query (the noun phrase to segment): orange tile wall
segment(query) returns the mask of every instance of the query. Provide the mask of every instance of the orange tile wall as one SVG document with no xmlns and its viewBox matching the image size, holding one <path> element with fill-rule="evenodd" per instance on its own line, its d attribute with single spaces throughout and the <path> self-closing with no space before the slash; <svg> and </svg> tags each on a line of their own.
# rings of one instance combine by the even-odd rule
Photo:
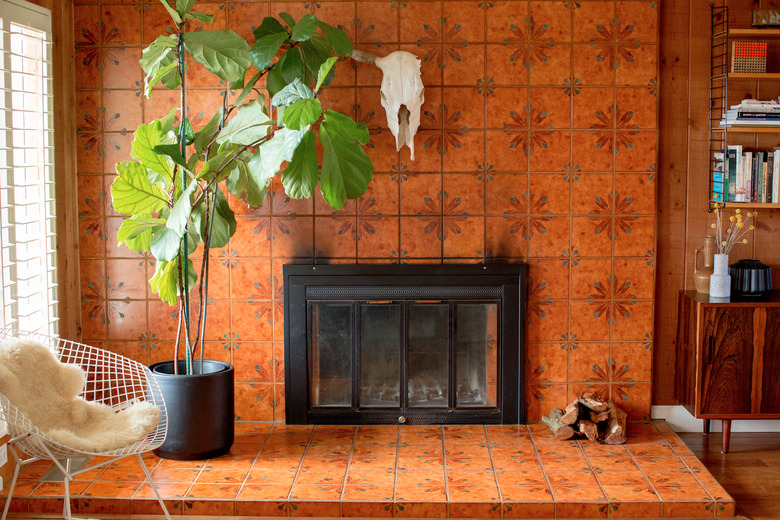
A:
<svg viewBox="0 0 780 520">
<path fill-rule="evenodd" d="M 421 57 L 426 99 L 414 162 L 406 149 L 397 153 L 379 99 L 380 71 L 348 60 L 338 65 L 336 82 L 322 93 L 323 104 L 353 115 L 371 128 L 370 155 L 377 170 L 367 195 L 335 212 L 321 200 L 288 200 L 277 183 L 271 201 L 258 211 L 232 204 L 239 215 L 238 231 L 227 248 L 212 253 L 207 357 L 232 361 L 236 369 L 236 418 L 248 421 L 284 421 L 282 265 L 289 262 L 393 263 L 438 262 L 526 262 L 530 265 L 526 377 L 528 420 L 533 421 L 586 388 L 612 397 L 636 419 L 649 414 L 654 311 L 657 108 L 658 7 L 656 1 L 526 0 L 366 1 L 305 2 L 200 2 L 198 9 L 215 15 L 214 29 L 229 28 L 248 38 L 264 16 L 286 11 L 298 18 L 307 11 L 346 30 L 357 47 L 382 56 L 400 48 Z M 137 62 L 144 47 L 169 27 L 169 17 L 156 1 L 75 3 L 78 134 L 78 165 L 82 322 L 83 340 L 149 363 L 171 358 L 176 309 L 159 302 L 146 283 L 154 272 L 153 259 L 117 246 L 116 232 L 121 222 L 108 195 L 115 163 L 129 158 L 132 133 L 139 124 L 164 114 L 176 101 L 166 90 L 155 91 L 149 100 L 142 95 L 143 74 Z M 188 115 L 196 128 L 226 92 L 226 87 L 191 68 Z"/>
</svg>

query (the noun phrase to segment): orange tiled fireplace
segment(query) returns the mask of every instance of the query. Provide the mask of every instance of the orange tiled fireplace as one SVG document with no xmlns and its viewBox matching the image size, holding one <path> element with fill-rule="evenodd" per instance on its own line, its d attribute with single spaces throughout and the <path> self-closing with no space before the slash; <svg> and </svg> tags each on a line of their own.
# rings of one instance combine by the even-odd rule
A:
<svg viewBox="0 0 780 520">
<path fill-rule="evenodd" d="M 525 280 L 526 266 L 522 264 L 469 265 L 358 265 L 288 265 L 284 266 L 286 424 L 516 424 L 524 421 L 523 383 Z"/>
</svg>

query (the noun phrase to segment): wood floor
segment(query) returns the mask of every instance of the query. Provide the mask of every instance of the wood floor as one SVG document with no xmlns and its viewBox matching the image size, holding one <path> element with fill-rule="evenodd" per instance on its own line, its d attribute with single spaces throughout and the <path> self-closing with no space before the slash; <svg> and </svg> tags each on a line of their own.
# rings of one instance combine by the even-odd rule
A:
<svg viewBox="0 0 780 520">
<path fill-rule="evenodd" d="M 727 455 L 720 452 L 722 438 L 720 433 L 713 433 L 707 436 L 697 433 L 677 433 L 681 438 L 736 501 L 737 513 L 754 520 L 776 519 L 780 518 L 780 502 L 777 498 L 780 493 L 780 433 L 731 433 L 730 451 Z"/>
</svg>

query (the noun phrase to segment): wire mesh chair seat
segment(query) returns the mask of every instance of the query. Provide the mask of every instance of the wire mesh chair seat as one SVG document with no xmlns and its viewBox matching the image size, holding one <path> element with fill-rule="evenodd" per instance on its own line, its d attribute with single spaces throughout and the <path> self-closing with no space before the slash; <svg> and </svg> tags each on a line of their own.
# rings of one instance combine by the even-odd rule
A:
<svg viewBox="0 0 780 520">
<path fill-rule="evenodd" d="M 149 483 L 167 518 L 171 518 L 140 454 L 156 449 L 164 442 L 168 427 L 166 406 L 158 383 L 150 370 L 141 363 L 103 349 L 38 333 L 6 329 L 0 329 L 0 343 L 9 339 L 24 339 L 36 341 L 51 349 L 60 363 L 79 365 L 86 375 L 86 383 L 80 395 L 84 400 L 109 406 L 113 411 L 119 411 L 141 402 L 148 402 L 159 410 L 160 416 L 156 427 L 141 440 L 110 449 L 100 450 L 77 449 L 54 439 L 28 418 L 4 395 L 0 392 L 0 421 L 5 421 L 11 438 L 8 445 L 13 456 L 17 463 L 11 483 L 2 516 L 2 520 L 6 519 L 18 475 L 22 466 L 43 459 L 51 459 L 64 475 L 64 495 L 63 514 L 66 519 L 71 520 L 69 483 L 76 475 L 114 462 L 127 456 L 136 455 Z M 99 461 L 77 471 L 71 471 L 71 458 L 100 457 Z M 20 453 L 28 457 L 21 458 Z"/>
</svg>

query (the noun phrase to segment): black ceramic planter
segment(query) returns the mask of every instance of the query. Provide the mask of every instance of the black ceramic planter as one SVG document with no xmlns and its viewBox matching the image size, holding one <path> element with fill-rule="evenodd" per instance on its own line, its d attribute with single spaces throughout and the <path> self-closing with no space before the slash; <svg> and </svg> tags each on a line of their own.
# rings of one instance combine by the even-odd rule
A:
<svg viewBox="0 0 780 520">
<path fill-rule="evenodd" d="M 179 375 L 174 375 L 174 361 L 166 361 L 152 364 L 149 369 L 155 374 L 165 400 L 168 418 L 168 430 L 166 440 L 154 453 L 163 458 L 178 460 L 197 460 L 216 457 L 226 453 L 234 443 L 234 368 L 228 363 L 211 360 L 203 360 L 203 372 L 185 376 L 185 360 L 179 360 Z M 195 370 L 200 371 L 200 360 L 194 360 Z"/>
</svg>

